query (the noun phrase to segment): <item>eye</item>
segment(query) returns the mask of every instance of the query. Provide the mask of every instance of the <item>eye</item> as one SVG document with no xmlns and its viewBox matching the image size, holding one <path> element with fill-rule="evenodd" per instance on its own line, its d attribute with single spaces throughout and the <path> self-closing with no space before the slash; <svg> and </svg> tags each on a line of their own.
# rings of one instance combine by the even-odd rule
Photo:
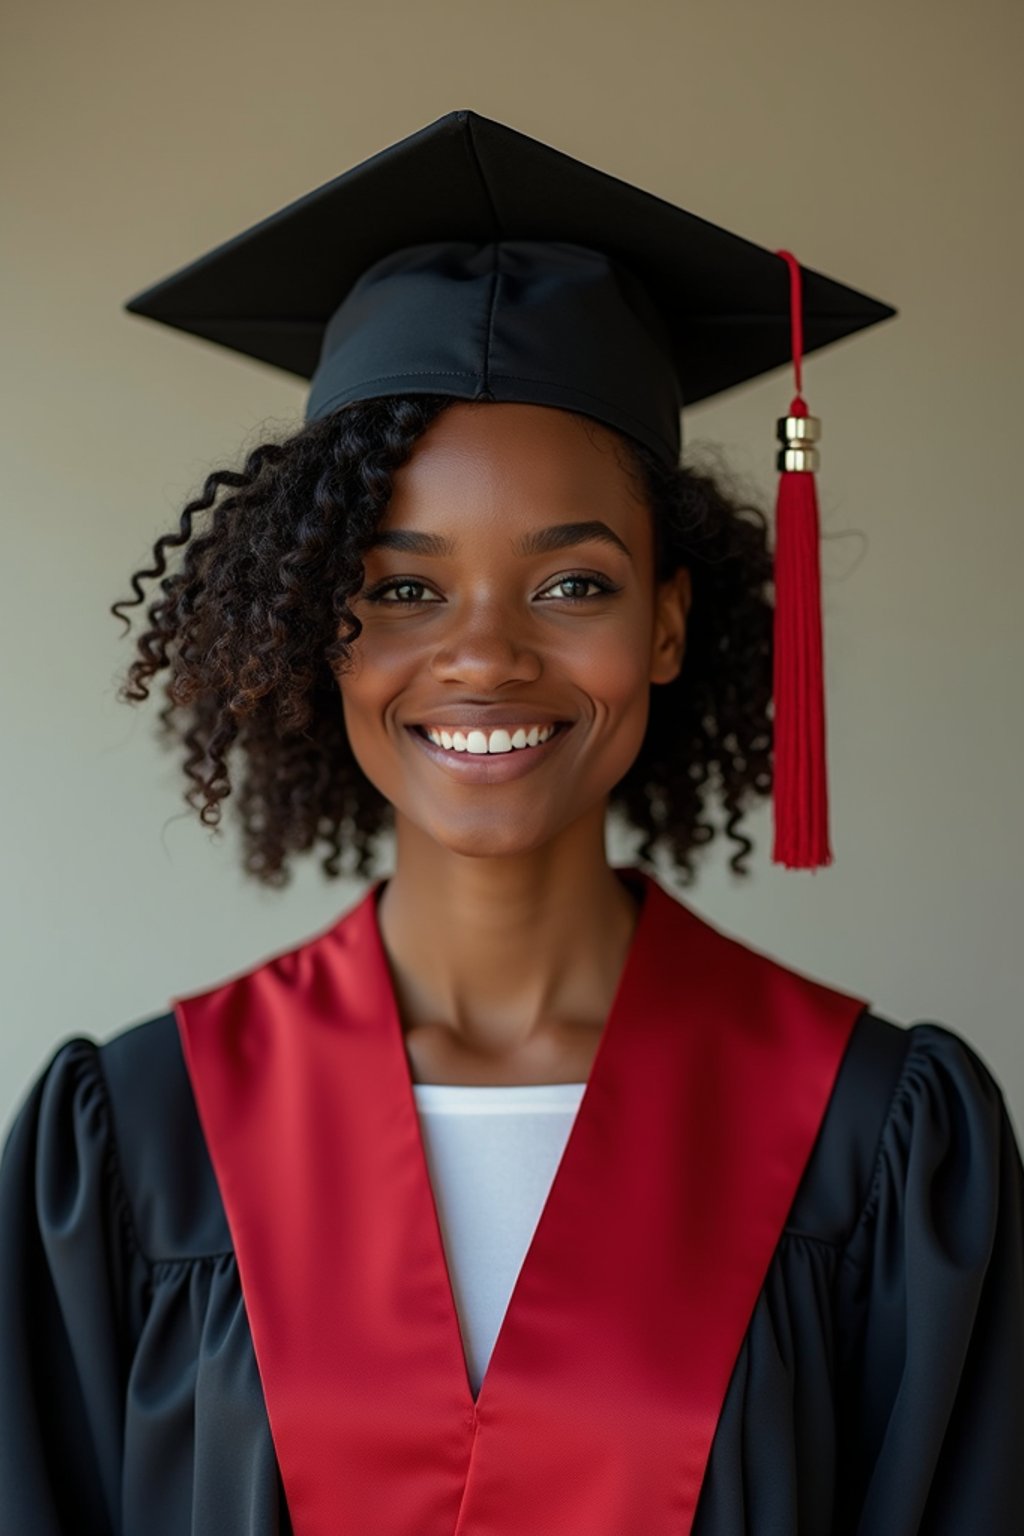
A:
<svg viewBox="0 0 1024 1536">
<path fill-rule="evenodd" d="M 385 594 L 397 589 L 410 588 L 426 590 L 426 584 L 413 578 L 395 578 L 381 584 L 364 594 L 365 601 L 378 603 L 382 602 Z M 394 602 L 386 605 L 395 606 L 414 606 L 423 600 L 419 598 L 413 598 Z"/>
<path fill-rule="evenodd" d="M 601 596 L 619 591 L 621 588 L 599 575 L 583 572 L 574 572 L 560 577 L 545 590 L 550 591 L 554 587 L 563 586 L 574 583 L 584 585 L 596 586 L 599 591 L 595 594 L 585 594 L 577 593 L 571 596 L 563 596 L 562 600 L 572 602 L 588 601 L 595 596 Z"/>
</svg>

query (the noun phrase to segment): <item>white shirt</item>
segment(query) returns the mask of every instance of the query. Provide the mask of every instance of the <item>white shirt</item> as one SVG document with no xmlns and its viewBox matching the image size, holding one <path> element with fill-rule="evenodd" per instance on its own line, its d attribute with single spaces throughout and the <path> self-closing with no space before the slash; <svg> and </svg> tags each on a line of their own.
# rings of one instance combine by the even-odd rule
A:
<svg viewBox="0 0 1024 1536">
<path fill-rule="evenodd" d="M 477 1394 L 517 1277 L 545 1203 L 586 1085 L 586 1083 L 484 1086 L 412 1084 L 472 1391 Z"/>
</svg>

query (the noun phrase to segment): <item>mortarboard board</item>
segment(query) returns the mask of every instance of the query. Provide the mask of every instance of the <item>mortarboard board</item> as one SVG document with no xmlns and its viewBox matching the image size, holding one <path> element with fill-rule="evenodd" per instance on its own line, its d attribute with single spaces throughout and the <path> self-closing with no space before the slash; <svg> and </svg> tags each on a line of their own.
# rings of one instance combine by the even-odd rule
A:
<svg viewBox="0 0 1024 1536">
<path fill-rule="evenodd" d="M 124 308 L 310 379 L 305 419 L 317 419 L 349 402 L 391 394 L 444 393 L 460 398 L 534 402 L 578 411 L 630 434 L 674 466 L 680 457 L 682 408 L 794 361 L 798 394 L 779 429 L 784 439 L 776 552 L 775 750 L 776 860 L 795 868 L 829 862 L 825 781 L 817 510 L 813 486 L 817 424 L 799 396 L 801 356 L 894 315 L 892 307 L 746 239 L 491 119 L 465 110 L 450 112 L 312 191 L 127 301 Z"/>
</svg>

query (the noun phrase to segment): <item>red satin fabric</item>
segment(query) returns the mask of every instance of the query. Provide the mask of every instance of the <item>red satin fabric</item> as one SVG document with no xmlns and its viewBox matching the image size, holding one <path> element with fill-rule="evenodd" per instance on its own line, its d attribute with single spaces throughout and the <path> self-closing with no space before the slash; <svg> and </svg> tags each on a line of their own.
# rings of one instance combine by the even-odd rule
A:
<svg viewBox="0 0 1024 1536">
<path fill-rule="evenodd" d="M 802 977 L 713 928 L 641 869 L 616 870 L 644 901 L 580 1106 L 475 1402 L 471 1391 L 389 967 L 377 921 L 380 880 L 329 931 L 209 991 L 174 1001 L 185 1057 L 230 1228 L 294 1536 L 686 1536 L 691 1527 L 710 1448 L 735 1359 L 818 1130 L 850 1032 L 866 1002 Z"/>
</svg>

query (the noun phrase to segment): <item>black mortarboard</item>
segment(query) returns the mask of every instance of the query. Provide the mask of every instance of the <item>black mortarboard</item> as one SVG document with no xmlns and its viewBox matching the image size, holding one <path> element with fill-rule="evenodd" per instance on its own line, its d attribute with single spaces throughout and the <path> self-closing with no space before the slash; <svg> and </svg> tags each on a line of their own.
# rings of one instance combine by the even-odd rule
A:
<svg viewBox="0 0 1024 1536">
<path fill-rule="evenodd" d="M 450 112 L 271 215 L 128 301 L 125 308 L 311 379 L 305 418 L 316 419 L 355 399 L 422 392 L 557 406 L 589 415 L 639 439 L 671 465 L 680 459 L 680 409 L 791 362 L 800 320 L 805 354 L 896 314 L 892 307 L 781 256 L 495 121 L 467 110 Z M 786 471 L 814 469 L 814 418 L 806 419 L 782 462 Z M 811 854 L 784 838 L 781 862 L 805 868 L 831 860 L 820 824 Z M 807 773 L 796 764 L 789 777 L 802 785 Z"/>
</svg>

